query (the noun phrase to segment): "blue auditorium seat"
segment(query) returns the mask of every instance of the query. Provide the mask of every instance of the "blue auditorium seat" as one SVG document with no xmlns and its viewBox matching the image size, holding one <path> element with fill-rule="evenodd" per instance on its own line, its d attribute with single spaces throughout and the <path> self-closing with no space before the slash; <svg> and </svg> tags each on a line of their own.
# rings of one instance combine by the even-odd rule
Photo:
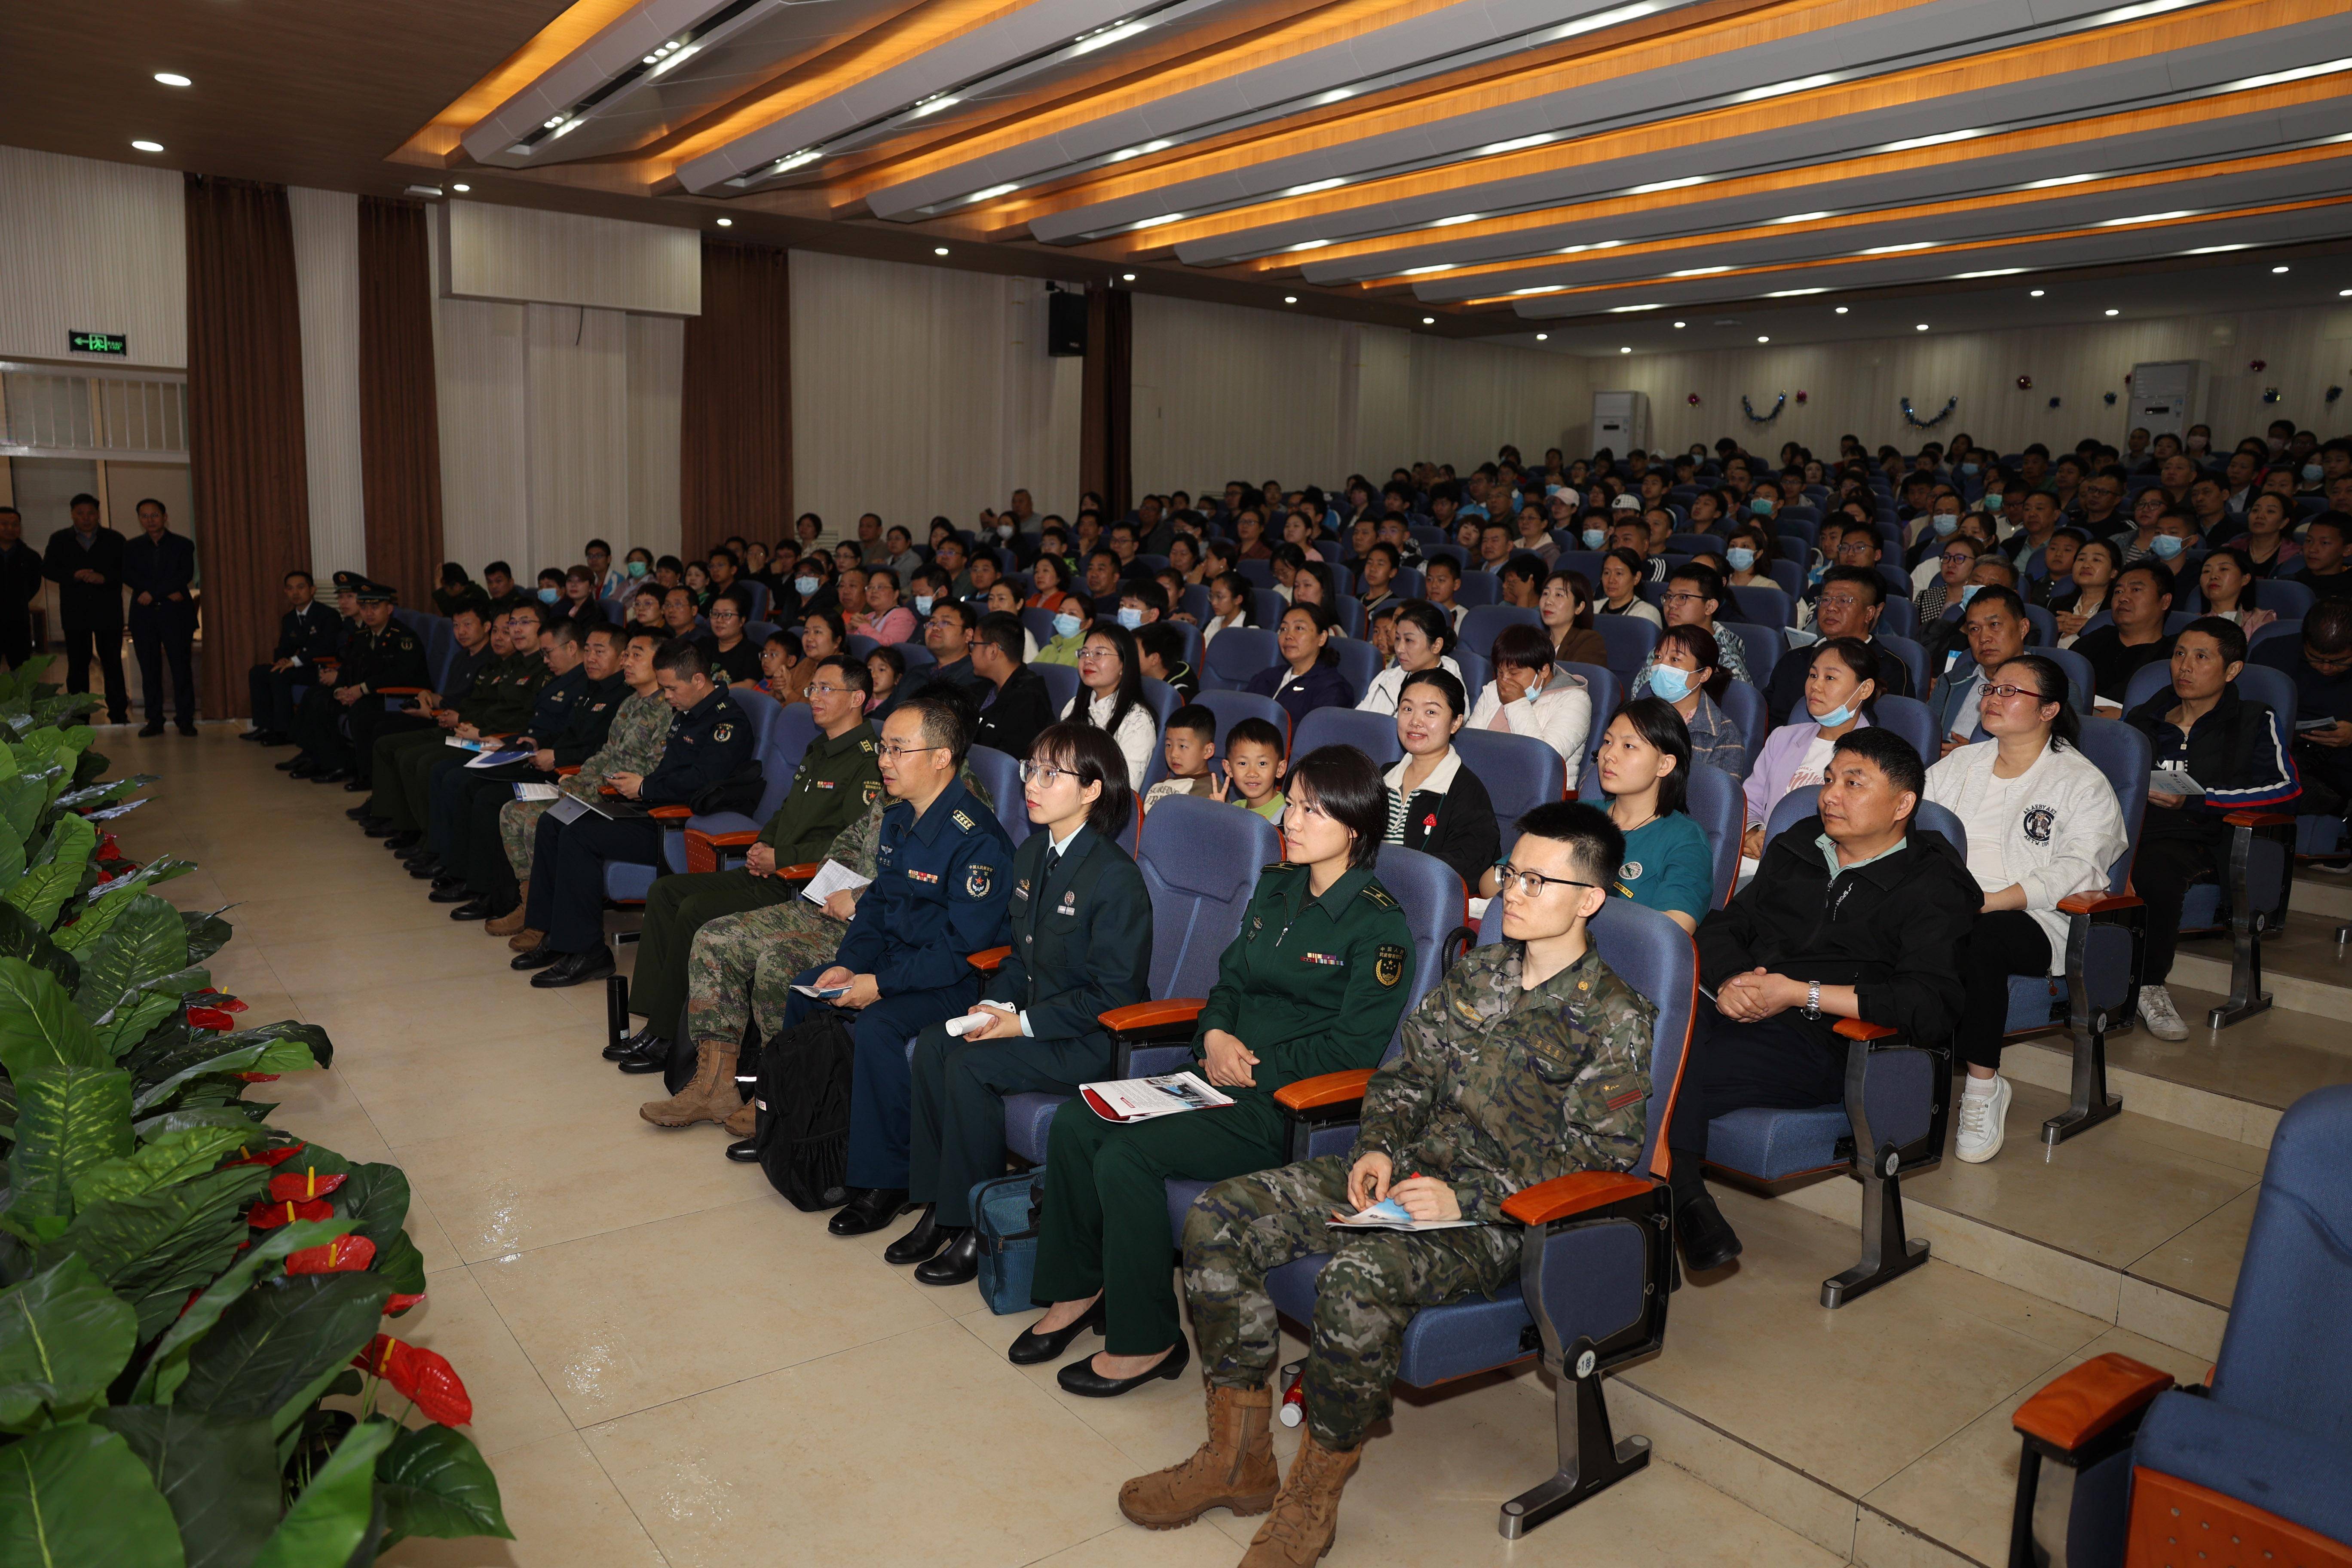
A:
<svg viewBox="0 0 2352 1568">
<path fill-rule="evenodd" d="M 1201 677 L 1203 689 L 1243 691 L 1253 677 L 1281 661 L 1275 630 L 1253 626 L 1232 626 L 1221 632 L 1206 647 Z"/>
<path fill-rule="evenodd" d="M 1347 744 L 1365 752 L 1382 772 L 1394 765 L 1403 755 L 1393 715 L 1337 707 L 1315 709 L 1298 721 L 1293 739 L 1295 750 L 1301 757 L 1327 744 Z"/>
</svg>

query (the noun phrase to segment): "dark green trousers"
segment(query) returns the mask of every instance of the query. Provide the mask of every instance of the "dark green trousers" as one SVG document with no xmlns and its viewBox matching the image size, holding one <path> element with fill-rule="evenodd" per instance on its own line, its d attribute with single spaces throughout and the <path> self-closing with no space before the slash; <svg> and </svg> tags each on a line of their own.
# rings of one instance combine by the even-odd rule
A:
<svg viewBox="0 0 2352 1568">
<path fill-rule="evenodd" d="M 631 992 L 630 1009 L 646 1018 L 650 1027 L 666 1036 L 675 1033 L 688 996 L 688 965 L 696 934 L 710 921 L 725 916 L 773 907 L 797 898 L 805 882 L 755 877 L 743 868 L 696 874 L 666 876 L 656 879 L 647 895 Z"/>
<path fill-rule="evenodd" d="M 447 732 L 435 726 L 428 728 L 412 728 L 380 735 L 372 750 L 369 775 L 373 789 L 368 804 L 370 816 L 389 821 L 401 831 L 422 829 L 424 800 L 411 795 L 412 766 L 420 759 L 428 764 L 445 756 L 462 755 L 446 745 Z"/>
<path fill-rule="evenodd" d="M 943 1025 L 934 1024 L 919 1035 L 912 1058 L 909 1194 L 914 1201 L 935 1203 L 939 1224 L 961 1227 L 971 1225 L 970 1196 L 973 1184 L 1001 1175 L 1005 1168 L 1004 1103 L 1007 1095 L 1026 1092 L 1075 1094 L 1079 1084 L 1108 1077 L 1111 1053 L 1107 1037 L 1091 1040 L 1043 1040 L 1017 1037 L 968 1043 L 947 1035 Z"/>
<path fill-rule="evenodd" d="M 1182 1334 L 1173 1282 L 1175 1239 L 1170 1228 L 1164 1182 L 1172 1177 L 1214 1183 L 1283 1163 L 1286 1133 L 1285 1119 L 1269 1096 L 1243 1090 L 1234 1106 L 1181 1113 L 1129 1125 L 1103 1121 L 1080 1100 L 1070 1100 L 1055 1116 L 1048 1143 L 1045 1193 L 1034 1286 L 1037 1300 L 1077 1300 L 1102 1290 L 1108 1310 L 1107 1349 L 1115 1355 L 1147 1355 L 1170 1348 Z"/>
</svg>

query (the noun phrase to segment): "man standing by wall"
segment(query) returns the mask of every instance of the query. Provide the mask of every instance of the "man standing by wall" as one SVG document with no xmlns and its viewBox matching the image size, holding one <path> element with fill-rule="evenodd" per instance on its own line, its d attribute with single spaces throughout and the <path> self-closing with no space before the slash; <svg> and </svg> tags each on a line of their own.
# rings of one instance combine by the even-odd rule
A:
<svg viewBox="0 0 2352 1568">
<path fill-rule="evenodd" d="M 0 506 L 0 669 L 20 667 L 34 652 L 30 609 L 31 602 L 41 593 L 46 578 L 42 556 L 22 542 L 22 515 L 14 506 Z"/>
<path fill-rule="evenodd" d="M 129 627 L 141 669 L 147 717 L 142 736 L 161 736 L 164 723 L 163 669 L 168 658 L 177 729 L 184 737 L 196 734 L 193 649 L 197 614 L 193 595 L 196 557 L 192 540 L 170 531 L 166 509 L 159 500 L 142 500 L 135 508 L 142 534 L 122 546 L 122 578 L 131 594 Z"/>
<path fill-rule="evenodd" d="M 123 622 L 121 593 L 124 539 L 113 530 L 100 527 L 98 498 L 82 492 L 69 501 L 71 525 L 52 533 L 44 556 L 47 578 L 59 585 L 61 618 L 67 650 L 67 691 L 88 692 L 89 663 L 94 651 L 101 672 L 109 722 L 127 723 L 129 705 L 121 654 Z"/>
</svg>

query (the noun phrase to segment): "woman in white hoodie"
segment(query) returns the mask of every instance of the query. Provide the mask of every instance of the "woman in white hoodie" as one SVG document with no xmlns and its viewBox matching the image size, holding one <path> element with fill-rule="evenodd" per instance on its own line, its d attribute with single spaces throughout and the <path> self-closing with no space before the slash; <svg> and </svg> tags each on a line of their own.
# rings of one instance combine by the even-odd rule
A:
<svg viewBox="0 0 2352 1568">
<path fill-rule="evenodd" d="M 2105 889 L 2110 868 L 2128 844 L 2118 799 L 2105 774 L 2077 749 L 2081 721 L 2070 705 L 2067 679 L 2053 661 L 2024 654 L 2001 665 L 1983 692 L 1980 724 L 1990 739 L 1954 750 L 1927 772 L 1927 798 L 1954 813 L 1966 831 L 1968 866 L 1985 895 L 1981 910 L 1960 961 L 1964 1002 L 1955 1042 L 1968 1067 L 1956 1152 L 1963 1162 L 1981 1163 L 2000 1152 L 2011 1091 L 1998 1071 L 2011 974 L 2045 975 L 2063 971 L 2069 921 L 2057 908 L 2062 899 Z"/>
</svg>

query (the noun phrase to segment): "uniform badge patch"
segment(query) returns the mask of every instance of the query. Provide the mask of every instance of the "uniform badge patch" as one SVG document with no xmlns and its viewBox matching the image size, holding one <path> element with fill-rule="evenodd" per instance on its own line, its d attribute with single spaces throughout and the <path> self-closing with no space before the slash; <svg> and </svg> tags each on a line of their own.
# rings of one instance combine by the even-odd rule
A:
<svg viewBox="0 0 2352 1568">
<path fill-rule="evenodd" d="M 722 722 L 717 726 L 713 731 L 713 739 L 722 743 L 730 740 L 735 729 L 731 723 Z"/>
<path fill-rule="evenodd" d="M 2055 814 L 2053 808 L 2044 804 L 2035 804 L 2025 812 L 2022 818 L 2022 828 L 2029 840 L 2038 845 L 2045 845 L 2050 842 L 2054 826 Z"/>
<path fill-rule="evenodd" d="M 1621 1078 L 1612 1078 L 1602 1081 L 1595 1086 L 1595 1090 L 1611 1111 L 1620 1110 L 1645 1098 L 1646 1090 L 1642 1085 Z"/>
<path fill-rule="evenodd" d="M 907 873 L 909 879 L 934 886 L 940 882 L 939 874 L 910 868 Z"/>
<path fill-rule="evenodd" d="M 951 820 L 965 831 L 970 832 L 974 830 L 975 825 L 971 818 L 961 810 L 959 809 L 951 813 Z"/>
<path fill-rule="evenodd" d="M 1301 962 L 1323 966 L 1342 967 L 1346 966 L 1346 960 L 1342 955 L 1310 952 L 1301 954 Z"/>
<path fill-rule="evenodd" d="M 1375 965 L 1375 977 L 1383 987 L 1394 987 L 1403 977 L 1407 952 L 1403 947 L 1392 944 L 1382 944 L 1377 951 Z"/>
<path fill-rule="evenodd" d="M 819 778 L 811 780 L 812 787 L 819 789 L 830 790 L 836 787 L 836 782 Z"/>
<path fill-rule="evenodd" d="M 983 864 L 968 865 L 965 884 L 966 894 L 974 899 L 982 899 L 987 897 L 992 885 L 992 868 Z"/>
<path fill-rule="evenodd" d="M 1013 897 L 1024 900 L 1028 899 L 1031 895 L 1031 881 L 1027 879 L 1023 879 L 1018 880 Z"/>
<path fill-rule="evenodd" d="M 1629 882 L 1640 879 L 1643 873 L 1643 865 L 1637 861 L 1629 861 L 1621 866 L 1619 876 L 1622 879 Z"/>
<path fill-rule="evenodd" d="M 865 804 L 870 806 L 879 798 L 882 787 L 878 781 L 867 781 L 863 787 L 863 797 Z"/>
</svg>

